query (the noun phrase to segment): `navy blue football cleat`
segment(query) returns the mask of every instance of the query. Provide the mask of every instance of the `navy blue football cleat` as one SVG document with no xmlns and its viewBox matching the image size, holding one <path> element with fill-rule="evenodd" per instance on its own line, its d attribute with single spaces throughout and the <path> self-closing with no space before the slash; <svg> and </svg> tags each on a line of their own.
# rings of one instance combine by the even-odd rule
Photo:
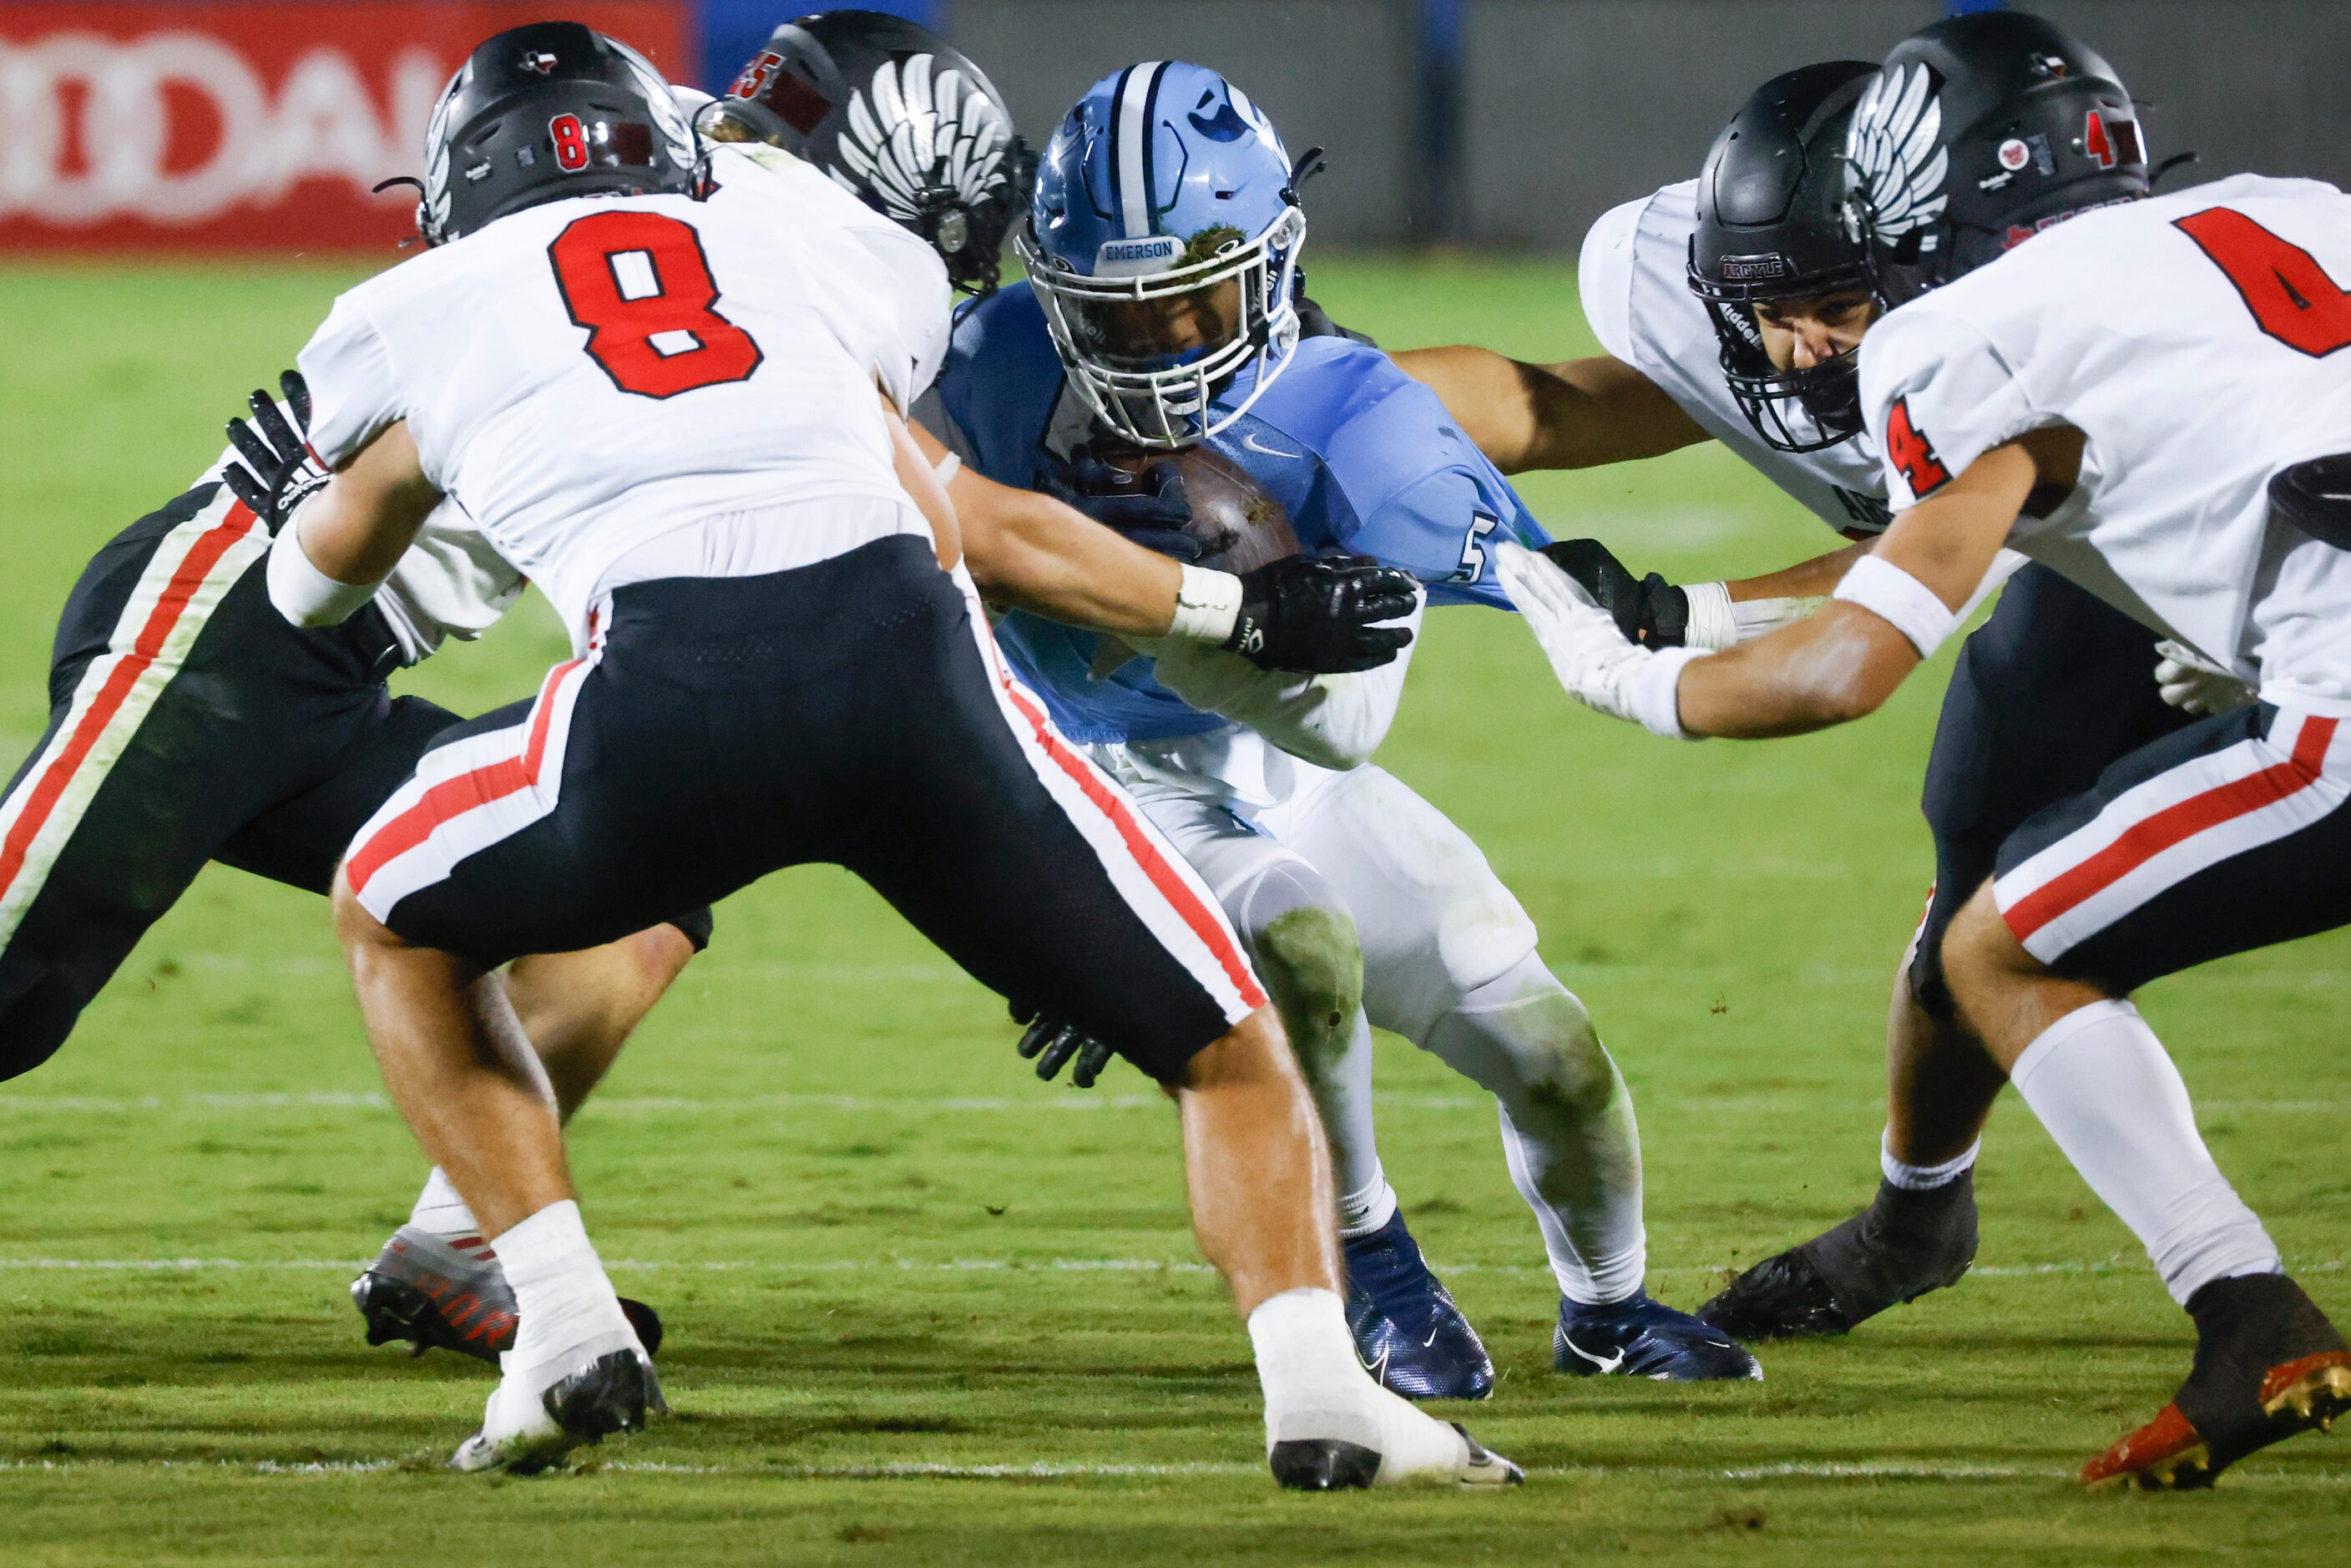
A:
<svg viewBox="0 0 2351 1568">
<path fill-rule="evenodd" d="M 1377 1232 L 1343 1241 L 1348 1277 L 1346 1313 L 1358 1354 L 1367 1371 L 1385 1387 L 1409 1399 L 1481 1399 L 1490 1393 L 1495 1377 L 1491 1356 L 1445 1287 L 1430 1271 L 1400 1212 Z"/>
<path fill-rule="evenodd" d="M 1554 1337 L 1554 1364 L 1558 1371 L 1580 1376 L 1615 1375 L 1676 1381 L 1761 1380 L 1763 1375 L 1753 1354 L 1726 1334 L 1694 1317 L 1658 1303 L 1641 1291 L 1624 1301 L 1603 1306 L 1583 1306 L 1563 1298 Z"/>
</svg>

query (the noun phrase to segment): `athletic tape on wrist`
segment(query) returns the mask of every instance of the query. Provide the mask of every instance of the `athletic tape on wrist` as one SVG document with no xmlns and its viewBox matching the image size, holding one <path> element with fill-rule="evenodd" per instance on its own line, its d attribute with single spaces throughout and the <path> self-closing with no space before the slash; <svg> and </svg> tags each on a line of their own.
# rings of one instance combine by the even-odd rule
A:
<svg viewBox="0 0 2351 1568">
<path fill-rule="evenodd" d="M 948 485 L 963 465 L 963 461 L 957 453 L 949 452 L 937 462 L 933 470 L 935 478 L 943 488 Z"/>
<path fill-rule="evenodd" d="M 1756 599 L 1735 601 L 1732 608 L 1739 641 L 1752 641 L 1809 617 L 1827 602 L 1827 595 Z"/>
<path fill-rule="evenodd" d="M 1832 597 L 1866 608 L 1890 623 L 1914 644 L 1921 658 L 1930 657 L 1958 624 L 1958 615 L 1927 585 L 1899 567 L 1873 555 L 1861 557 L 1847 571 Z"/>
<path fill-rule="evenodd" d="M 283 617 L 298 626 L 315 627 L 339 624 L 372 600 L 381 583 L 349 585 L 326 575 L 310 560 L 299 541 L 299 510 L 282 524 L 271 549 L 266 568 L 266 581 L 270 601 Z"/>
<path fill-rule="evenodd" d="M 1183 564 L 1176 610 L 1168 634 L 1220 646 L 1231 637 L 1245 594 L 1239 577 L 1227 572 Z"/>
<path fill-rule="evenodd" d="M 1740 636 L 1740 625 L 1726 582 L 1711 581 L 1686 585 L 1684 589 L 1687 605 L 1687 620 L 1684 636 L 1685 645 L 1705 651 L 1719 651 L 1734 646 Z"/>
<path fill-rule="evenodd" d="M 1705 650 L 1686 647 L 1659 650 L 1650 656 L 1633 678 L 1629 691 L 1635 717 L 1647 730 L 1668 738 L 1699 739 L 1687 734 L 1681 723 L 1678 711 L 1677 684 L 1682 670 L 1694 660 L 1708 656 Z"/>
</svg>

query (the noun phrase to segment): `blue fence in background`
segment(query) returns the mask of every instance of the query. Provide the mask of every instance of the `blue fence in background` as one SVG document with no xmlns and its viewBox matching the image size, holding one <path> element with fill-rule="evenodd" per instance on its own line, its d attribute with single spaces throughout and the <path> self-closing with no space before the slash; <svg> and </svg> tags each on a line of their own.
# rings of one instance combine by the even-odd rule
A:
<svg viewBox="0 0 2351 1568">
<path fill-rule="evenodd" d="M 722 89 L 758 51 L 778 24 L 797 13 L 788 4 L 778 5 L 776 0 L 695 0 L 701 49 L 703 86 L 714 91 Z M 896 14 L 945 32 L 947 6 L 943 0 L 859 0 L 861 8 Z"/>
</svg>

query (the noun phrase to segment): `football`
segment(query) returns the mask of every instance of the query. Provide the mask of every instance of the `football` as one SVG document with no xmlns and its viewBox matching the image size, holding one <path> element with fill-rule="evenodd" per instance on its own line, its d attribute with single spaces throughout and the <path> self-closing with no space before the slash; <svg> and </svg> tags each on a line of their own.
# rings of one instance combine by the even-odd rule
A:
<svg viewBox="0 0 2351 1568">
<path fill-rule="evenodd" d="M 1285 509 L 1242 467 L 1207 444 L 1187 448 L 1175 459 L 1184 480 L 1192 518 L 1185 532 L 1201 543 L 1203 553 L 1198 564 L 1239 574 L 1300 552 L 1301 544 Z"/>
</svg>

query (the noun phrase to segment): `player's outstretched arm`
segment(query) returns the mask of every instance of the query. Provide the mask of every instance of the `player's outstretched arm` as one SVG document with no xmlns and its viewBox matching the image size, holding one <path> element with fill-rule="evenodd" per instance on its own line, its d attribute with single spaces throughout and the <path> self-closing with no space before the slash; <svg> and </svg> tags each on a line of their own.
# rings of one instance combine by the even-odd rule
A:
<svg viewBox="0 0 2351 1568">
<path fill-rule="evenodd" d="M 1514 361 L 1494 350 L 1472 346 L 1449 346 L 1398 351 L 1392 356 L 1397 366 L 1435 391 L 1471 441 L 1506 475 L 1534 469 L 1585 467 L 1657 455 L 1710 438 L 1679 405 L 1635 368 L 1607 355 L 1546 365 Z"/>
<path fill-rule="evenodd" d="M 1984 454 L 1950 483 L 1901 516 L 1868 559 L 1848 570 L 1832 602 L 1812 619 L 1722 653 L 1683 649 L 1656 653 L 1636 646 L 1566 573 L 1532 552 L 1505 546 L 1499 563 L 1504 580 L 1570 694 L 1595 708 L 1670 736 L 1758 738 L 1808 732 L 1865 716 L 1955 628 L 1960 611 L 1991 570 L 2027 498 L 2044 477 L 2070 485 L 2081 445 L 2073 433 L 2040 432 Z"/>
<path fill-rule="evenodd" d="M 395 420 L 281 524 L 267 570 L 272 604 L 298 626 L 338 624 L 367 602 L 396 565 L 444 495 L 423 475 L 414 442 L 403 423 Z"/>
</svg>

